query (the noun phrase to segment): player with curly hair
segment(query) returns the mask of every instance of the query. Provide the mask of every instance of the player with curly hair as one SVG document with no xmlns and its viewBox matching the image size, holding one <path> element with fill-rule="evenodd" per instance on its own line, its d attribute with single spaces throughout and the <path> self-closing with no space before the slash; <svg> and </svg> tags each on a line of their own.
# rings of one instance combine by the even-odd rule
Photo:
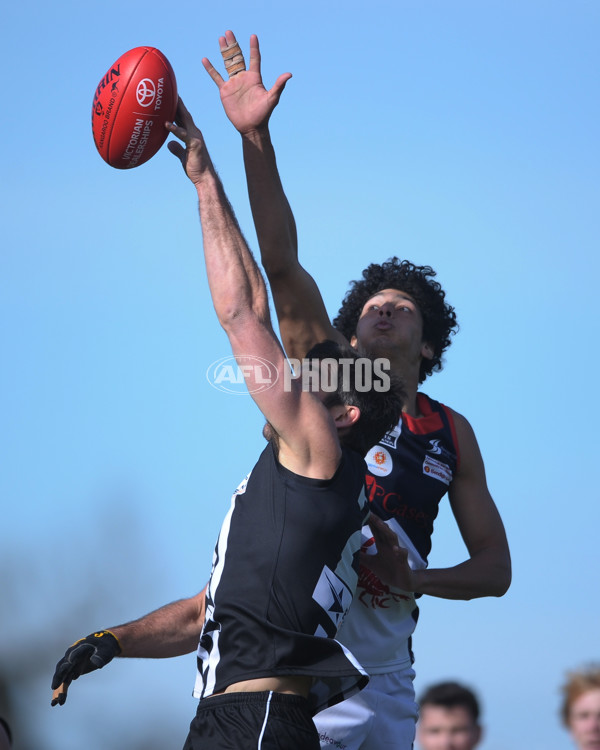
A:
<svg viewBox="0 0 600 750">
<path fill-rule="evenodd" d="M 349 341 L 356 337 L 357 326 L 366 302 L 385 289 L 403 290 L 414 301 L 421 314 L 423 326 L 422 338 L 430 343 L 433 351 L 431 358 L 424 357 L 420 363 L 419 383 L 423 382 L 431 373 L 442 369 L 442 355 L 452 342 L 450 336 L 456 332 L 458 326 L 454 309 L 445 300 L 445 293 L 440 284 L 433 280 L 437 273 L 429 266 L 416 266 L 412 262 L 394 257 L 381 264 L 371 264 L 363 271 L 361 279 L 353 282 L 343 301 L 337 316 L 333 321 L 333 325 Z"/>
<path fill-rule="evenodd" d="M 242 56 L 226 81 L 206 58 L 202 63 L 218 87 L 225 113 L 241 135 L 250 202 L 264 267 L 270 283 L 286 355 L 299 361 L 316 342 L 328 339 L 350 342 L 362 355 L 390 361 L 391 371 L 402 378 L 408 396 L 396 427 L 366 453 L 370 508 L 384 522 L 364 531 L 363 555 L 357 594 L 337 637 L 355 654 L 372 679 L 362 693 L 316 715 L 322 748 L 338 747 L 347 750 L 410 750 L 414 739 L 417 708 L 414 697 L 411 640 L 418 614 L 416 596 L 423 595 L 465 600 L 486 596 L 503 596 L 511 582 L 510 556 L 503 523 L 487 486 L 483 461 L 473 430 L 464 416 L 424 395 L 418 388 L 428 375 L 441 368 L 442 356 L 458 323 L 432 268 L 393 258 L 381 264 L 371 264 L 351 287 L 332 326 L 316 282 L 298 261 L 296 225 L 280 179 L 267 123 L 291 74 L 280 75 L 269 91 L 262 83 L 260 51 L 256 36 L 251 37 L 248 70 Z M 455 566 L 442 569 L 427 569 L 432 532 L 441 499 L 447 494 L 469 557 Z M 240 49 L 231 30 L 220 39 L 221 52 Z"/>
</svg>

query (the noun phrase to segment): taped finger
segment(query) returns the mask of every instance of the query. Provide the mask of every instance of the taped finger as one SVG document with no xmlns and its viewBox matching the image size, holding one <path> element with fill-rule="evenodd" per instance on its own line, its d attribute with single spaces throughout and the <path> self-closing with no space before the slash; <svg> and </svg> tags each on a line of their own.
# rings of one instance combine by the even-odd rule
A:
<svg viewBox="0 0 600 750">
<path fill-rule="evenodd" d="M 237 42 L 234 42 L 221 49 L 221 53 L 223 58 L 226 70 L 230 78 L 240 72 L 245 71 L 246 66 L 243 54 Z"/>
</svg>

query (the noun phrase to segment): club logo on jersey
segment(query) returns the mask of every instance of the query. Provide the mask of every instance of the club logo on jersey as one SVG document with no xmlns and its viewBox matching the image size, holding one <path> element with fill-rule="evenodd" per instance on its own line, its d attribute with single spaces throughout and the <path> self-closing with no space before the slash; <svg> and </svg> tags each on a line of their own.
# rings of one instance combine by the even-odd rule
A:
<svg viewBox="0 0 600 750">
<path fill-rule="evenodd" d="M 447 485 L 449 485 L 453 476 L 452 471 L 448 465 L 429 456 L 426 456 L 423 465 L 423 473 L 442 482 Z"/>
<path fill-rule="evenodd" d="M 382 582 L 374 573 L 362 565 L 360 569 L 357 591 L 358 600 L 365 606 L 371 609 L 387 609 L 395 603 L 406 601 L 410 601 L 411 597 L 396 591 L 391 591 L 387 585 Z"/>
<path fill-rule="evenodd" d="M 401 420 L 397 425 L 380 440 L 380 444 L 393 448 L 396 448 L 398 439 L 400 437 L 402 426 Z"/>
<path fill-rule="evenodd" d="M 393 467 L 393 463 L 391 455 L 388 450 L 380 445 L 372 447 L 365 459 L 370 473 L 377 476 L 386 476 L 390 474 Z"/>
<path fill-rule="evenodd" d="M 454 453 L 448 450 L 442 445 L 440 439 L 430 439 L 429 443 L 429 447 L 427 448 L 427 452 L 444 458 L 448 460 L 453 460 L 457 457 Z"/>
<path fill-rule="evenodd" d="M 313 593 L 313 599 L 325 612 L 331 621 L 334 627 L 334 631 L 328 636 L 332 637 L 340 626 L 343 619 L 352 601 L 353 596 L 351 591 L 341 578 L 325 565 Z"/>
<path fill-rule="evenodd" d="M 235 490 L 233 494 L 234 496 L 237 495 L 244 494 L 246 491 L 247 485 L 250 478 L 252 472 L 250 472 L 240 483 Z"/>
</svg>

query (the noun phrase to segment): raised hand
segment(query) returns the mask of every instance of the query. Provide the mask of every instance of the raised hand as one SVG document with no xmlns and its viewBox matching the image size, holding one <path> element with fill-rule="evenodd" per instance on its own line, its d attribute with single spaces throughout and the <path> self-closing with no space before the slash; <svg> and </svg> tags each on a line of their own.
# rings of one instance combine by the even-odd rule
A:
<svg viewBox="0 0 600 750">
<path fill-rule="evenodd" d="M 225 35 L 219 38 L 219 45 L 230 77 L 226 82 L 207 58 L 202 58 L 203 65 L 219 89 L 221 100 L 227 116 L 238 131 L 242 134 L 265 127 L 280 98 L 287 81 L 292 77 L 291 73 L 285 73 L 279 76 L 271 89 L 267 91 L 262 81 L 260 48 L 257 36 L 253 34 L 250 39 L 250 61 L 247 71 L 244 60 L 233 32 L 228 30 Z"/>
<path fill-rule="evenodd" d="M 195 124 L 191 115 L 179 97 L 176 119 L 176 123 L 166 123 L 167 129 L 185 144 L 185 149 L 179 142 L 173 141 L 168 142 L 168 149 L 180 160 L 185 171 L 191 181 L 195 184 L 199 182 L 204 174 L 212 168 L 212 163 L 208 154 L 202 134 Z"/>
</svg>

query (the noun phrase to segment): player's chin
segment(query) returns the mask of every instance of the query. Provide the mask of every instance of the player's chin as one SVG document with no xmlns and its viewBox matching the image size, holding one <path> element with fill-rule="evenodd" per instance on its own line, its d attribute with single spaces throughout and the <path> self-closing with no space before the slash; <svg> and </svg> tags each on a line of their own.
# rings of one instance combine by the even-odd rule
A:
<svg viewBox="0 0 600 750">
<path fill-rule="evenodd" d="M 276 438 L 276 433 L 274 429 L 270 423 L 266 422 L 263 428 L 262 433 L 265 440 L 270 441 Z"/>
<path fill-rule="evenodd" d="M 360 349 L 362 353 L 371 358 L 387 356 L 397 348 L 397 344 L 390 336 L 385 333 L 382 333 L 365 342 L 361 342 Z"/>
</svg>

